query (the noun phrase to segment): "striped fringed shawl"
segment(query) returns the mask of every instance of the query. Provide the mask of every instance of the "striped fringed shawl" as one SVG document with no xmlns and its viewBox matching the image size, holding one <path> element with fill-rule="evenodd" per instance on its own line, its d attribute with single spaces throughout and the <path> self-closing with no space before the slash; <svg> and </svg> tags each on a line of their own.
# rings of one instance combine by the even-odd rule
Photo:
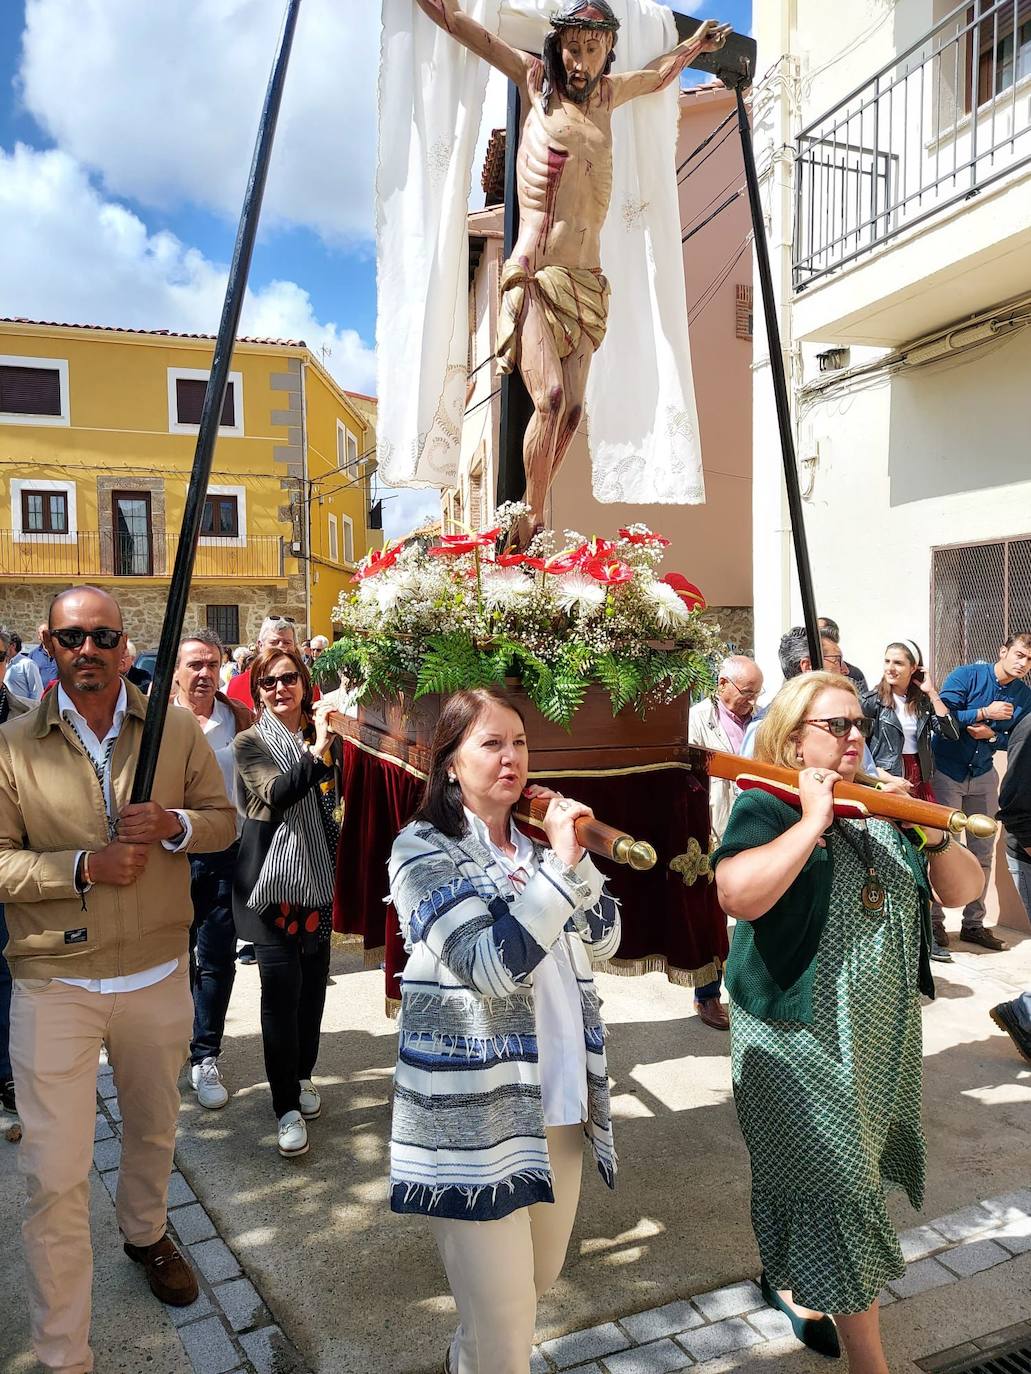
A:
<svg viewBox="0 0 1031 1374">
<path fill-rule="evenodd" d="M 403 976 L 391 1144 L 391 1206 L 394 1211 L 472 1220 L 494 1220 L 533 1203 L 554 1200 L 541 1099 L 532 972 L 557 939 L 564 939 L 580 992 L 587 1056 L 588 1134 L 601 1175 L 613 1187 L 616 1165 L 611 1126 L 604 1032 L 591 965 L 614 956 L 620 941 L 619 909 L 588 856 L 573 871 L 553 862 L 554 856 L 535 843 L 531 876 L 519 894 L 486 845 L 471 833 L 455 842 L 424 822 L 415 822 L 398 834 L 389 864 L 391 894 L 410 957 Z"/>
</svg>

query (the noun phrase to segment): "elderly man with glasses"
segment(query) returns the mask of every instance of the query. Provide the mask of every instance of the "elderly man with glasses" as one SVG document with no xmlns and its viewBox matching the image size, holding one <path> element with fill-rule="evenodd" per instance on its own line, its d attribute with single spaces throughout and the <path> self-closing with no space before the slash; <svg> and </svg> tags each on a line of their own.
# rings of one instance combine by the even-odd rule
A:
<svg viewBox="0 0 1031 1374">
<path fill-rule="evenodd" d="M 152 801 L 129 803 L 146 712 L 146 698 L 118 674 L 125 636 L 119 604 L 106 591 L 77 586 L 55 596 L 48 619 L 47 646 L 58 668 L 57 684 L 38 708 L 7 722 L 0 732 L 0 882 L 9 933 L 5 954 L 14 975 L 10 1051 L 23 1134 L 20 1161 L 28 1192 L 23 1227 L 33 1348 L 45 1369 L 87 1374 L 94 1368 L 89 1341 L 92 1276 L 89 1205 L 99 1053 L 107 1049 L 124 1123 L 115 1210 L 128 1257 L 143 1267 L 153 1293 L 164 1303 L 184 1307 L 198 1298 L 198 1283 L 187 1261 L 166 1233 L 166 1210 L 179 1100 L 177 1081 L 189 1044 L 193 1015 L 188 976 L 188 938 L 191 921 L 189 852 L 212 853 L 225 848 L 235 837 L 235 808 L 227 798 L 220 768 L 191 712 L 169 712 L 159 753 Z"/>
<path fill-rule="evenodd" d="M 753 659 L 743 655 L 732 655 L 724 659 L 720 666 L 715 694 L 707 701 L 692 708 L 689 718 L 689 742 L 702 748 L 740 754 L 745 731 L 754 713 L 763 685 L 763 674 Z M 710 778 L 710 824 L 713 849 L 720 844 L 737 791 L 731 781 Z M 712 1029 L 729 1030 L 729 1018 L 726 1008 L 720 1001 L 721 982 L 719 978 L 711 983 L 696 989 L 695 999 L 698 1017 Z"/>
<path fill-rule="evenodd" d="M 296 621 L 292 617 L 273 615 L 268 615 L 262 623 L 256 643 L 257 656 L 269 649 L 295 650 L 298 646 Z M 256 704 L 251 695 L 249 674 L 242 672 L 229 681 L 225 691 L 228 698 L 253 710 Z M 313 700 L 319 700 L 319 694 L 316 688 Z"/>
</svg>

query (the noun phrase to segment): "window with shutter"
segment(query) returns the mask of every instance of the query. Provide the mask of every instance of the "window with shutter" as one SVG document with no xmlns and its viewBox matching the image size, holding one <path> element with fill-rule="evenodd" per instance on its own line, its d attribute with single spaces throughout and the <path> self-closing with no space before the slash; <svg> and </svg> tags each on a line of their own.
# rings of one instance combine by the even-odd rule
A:
<svg viewBox="0 0 1031 1374">
<path fill-rule="evenodd" d="M 66 360 L 16 356 L 0 356 L 0 423 L 13 424 L 65 425 L 69 424 L 68 391 L 68 365 Z"/>
<path fill-rule="evenodd" d="M 735 332 L 738 339 L 751 340 L 753 336 L 753 289 L 751 285 L 745 285 L 737 284 L 736 289 L 735 312 Z"/>
<path fill-rule="evenodd" d="M 353 521 L 348 517 L 342 517 L 343 529 L 343 560 L 347 563 L 354 563 Z"/>
<path fill-rule="evenodd" d="M 205 380 L 183 378 L 176 378 L 177 421 L 181 424 L 199 425 L 207 383 Z M 220 426 L 235 428 L 235 400 L 233 383 L 229 382 L 227 388 L 220 419 Z"/>
<path fill-rule="evenodd" d="M 331 561 L 337 562 L 339 558 L 338 525 L 337 516 L 330 514 L 328 517 L 328 556 Z"/>
</svg>

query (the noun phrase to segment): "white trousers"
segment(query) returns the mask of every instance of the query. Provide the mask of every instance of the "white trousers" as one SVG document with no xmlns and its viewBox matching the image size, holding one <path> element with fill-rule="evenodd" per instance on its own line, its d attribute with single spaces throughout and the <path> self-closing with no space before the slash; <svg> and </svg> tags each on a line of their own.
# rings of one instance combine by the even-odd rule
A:
<svg viewBox="0 0 1031 1374">
<path fill-rule="evenodd" d="M 582 1124 L 547 1128 L 546 1135 L 554 1182 L 555 1202 L 535 1204 L 518 1210 L 499 1220 L 480 1222 L 435 1218 L 429 1222 L 458 1308 L 459 1324 L 450 1348 L 451 1374 L 528 1374 L 533 1342 L 538 1298 L 550 1288 L 561 1272 L 579 1200 L 584 1144 Z"/>
</svg>

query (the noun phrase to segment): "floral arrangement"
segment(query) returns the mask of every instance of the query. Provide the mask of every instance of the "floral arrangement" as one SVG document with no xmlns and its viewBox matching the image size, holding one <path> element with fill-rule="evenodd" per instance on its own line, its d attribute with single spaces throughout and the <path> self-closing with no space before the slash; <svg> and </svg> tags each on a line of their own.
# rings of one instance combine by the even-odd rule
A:
<svg viewBox="0 0 1031 1374">
<path fill-rule="evenodd" d="M 590 685 L 598 683 L 608 691 L 614 714 L 629 704 L 643 712 L 649 703 L 712 689 L 715 663 L 723 651 L 718 627 L 703 617 L 705 599 L 681 573 L 657 573 L 669 541 L 638 523 L 620 531 L 617 540 L 589 539 L 574 531 L 564 531 L 569 546 L 557 551 L 554 532 L 538 532 L 525 553 L 502 553 L 507 534 L 529 510 L 523 503 L 508 503 L 497 510 L 498 527 L 486 531 L 438 537 L 416 534 L 371 553 L 357 568 L 355 590 L 342 594 L 332 616 L 344 633 L 317 661 L 319 681 L 332 682 L 338 673 L 354 689 L 357 702 L 414 688 L 416 697 L 519 679 L 531 700 L 547 718 L 568 726 Z"/>
</svg>

